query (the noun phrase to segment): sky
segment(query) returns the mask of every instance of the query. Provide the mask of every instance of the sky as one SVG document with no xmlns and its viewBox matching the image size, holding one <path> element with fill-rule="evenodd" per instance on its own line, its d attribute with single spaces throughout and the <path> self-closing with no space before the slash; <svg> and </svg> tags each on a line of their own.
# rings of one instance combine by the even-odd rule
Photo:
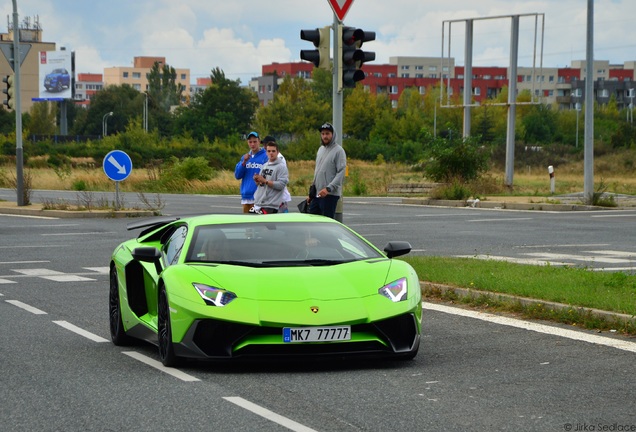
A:
<svg viewBox="0 0 636 432">
<path fill-rule="evenodd" d="M 76 73 L 102 73 L 105 67 L 131 66 L 135 56 L 164 56 L 167 64 L 176 68 L 189 68 L 193 83 L 200 77 L 209 77 L 212 69 L 220 67 L 230 79 L 240 79 L 243 85 L 260 75 L 262 64 L 299 61 L 301 49 L 313 49 L 313 44 L 299 38 L 300 29 L 312 29 L 333 24 L 334 17 L 329 0 L 277 0 L 266 2 L 259 0 L 53 0 L 16 0 L 20 22 L 37 18 L 43 30 L 43 40 L 76 52 Z M 473 65 L 478 66 L 509 66 L 511 20 L 505 16 L 520 14 L 519 66 L 568 67 L 573 60 L 585 60 L 588 0 L 392 0 L 354 0 L 345 17 L 343 24 L 376 32 L 376 40 L 365 44 L 363 49 L 376 52 L 376 64 L 389 63 L 389 57 L 402 56 L 438 57 L 450 54 L 458 65 L 464 65 L 465 20 L 473 18 Z M 636 60 L 636 0 L 594 0 L 594 58 L 616 64 Z M 4 0 L 0 6 L 1 17 L 6 17 L 0 32 L 7 32 L 6 24 L 13 15 L 13 1 Z"/>
</svg>

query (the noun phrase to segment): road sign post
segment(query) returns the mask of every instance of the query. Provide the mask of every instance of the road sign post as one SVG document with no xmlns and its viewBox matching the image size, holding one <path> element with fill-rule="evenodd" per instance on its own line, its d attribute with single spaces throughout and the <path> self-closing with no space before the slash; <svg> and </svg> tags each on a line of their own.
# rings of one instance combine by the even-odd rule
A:
<svg viewBox="0 0 636 432">
<path fill-rule="evenodd" d="M 132 168 L 132 162 L 130 157 L 124 152 L 120 150 L 113 150 L 104 157 L 103 164 L 103 169 L 108 178 L 115 181 L 116 198 L 115 206 L 115 210 L 119 210 L 119 182 L 124 180 L 131 174 Z"/>
</svg>

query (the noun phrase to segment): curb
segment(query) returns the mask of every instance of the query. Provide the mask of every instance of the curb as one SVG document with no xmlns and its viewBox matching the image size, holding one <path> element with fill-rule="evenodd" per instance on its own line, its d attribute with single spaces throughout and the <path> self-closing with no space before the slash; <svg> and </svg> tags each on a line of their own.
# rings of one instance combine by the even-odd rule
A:
<svg viewBox="0 0 636 432">
<path fill-rule="evenodd" d="M 155 216 L 155 212 L 148 210 L 87 210 L 83 211 L 73 210 L 43 210 L 40 205 L 20 206 L 19 208 L 16 203 L 6 202 L 0 202 L 0 214 L 9 215 L 18 215 L 44 217 L 63 218 L 122 218 L 145 217 Z"/>
<path fill-rule="evenodd" d="M 465 207 L 495 209 L 521 210 L 566 211 L 613 210 L 622 209 L 619 207 L 604 207 L 587 205 L 573 204 L 526 203 L 519 203 L 492 201 L 462 200 L 438 200 L 426 198 L 402 198 L 402 204 L 423 205 L 446 207 Z"/>
<path fill-rule="evenodd" d="M 472 299 L 483 296 L 508 303 L 518 303 L 524 306 L 535 306 L 542 305 L 545 309 L 558 311 L 569 310 L 574 310 L 583 315 L 590 315 L 607 321 L 627 323 L 632 325 L 636 325 L 636 316 L 597 309 L 570 305 L 548 301 L 529 298 L 494 292 L 454 287 L 446 285 L 428 282 L 420 281 L 420 287 L 423 296 L 431 294 L 444 294 L 450 292 L 460 298 L 467 298 Z"/>
</svg>

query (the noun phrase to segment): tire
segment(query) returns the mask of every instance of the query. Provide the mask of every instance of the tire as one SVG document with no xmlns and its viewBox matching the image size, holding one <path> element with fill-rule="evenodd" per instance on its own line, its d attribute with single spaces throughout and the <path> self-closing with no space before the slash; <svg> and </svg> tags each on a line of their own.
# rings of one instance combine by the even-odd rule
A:
<svg viewBox="0 0 636 432">
<path fill-rule="evenodd" d="M 111 339 L 114 345 L 119 346 L 123 346 L 130 345 L 133 340 L 125 332 L 122 319 L 118 282 L 118 276 L 116 268 L 113 266 L 110 272 L 109 306 L 109 316 Z"/>
<path fill-rule="evenodd" d="M 179 366 L 180 360 L 175 354 L 172 338 L 169 305 L 165 285 L 161 285 L 159 292 L 158 311 L 158 348 L 160 360 L 164 366 L 169 367 Z"/>
</svg>

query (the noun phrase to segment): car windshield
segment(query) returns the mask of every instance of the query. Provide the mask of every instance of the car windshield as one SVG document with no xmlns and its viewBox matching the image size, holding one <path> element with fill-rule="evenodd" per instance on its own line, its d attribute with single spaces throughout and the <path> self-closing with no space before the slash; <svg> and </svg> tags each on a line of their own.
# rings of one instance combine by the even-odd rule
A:
<svg viewBox="0 0 636 432">
<path fill-rule="evenodd" d="M 310 266 L 331 265 L 375 258 L 386 258 L 357 235 L 344 227 L 333 223 L 311 222 L 279 222 L 259 223 L 247 223 L 199 226 L 195 229 L 186 258 L 186 262 L 209 262 L 261 267 L 292 266 Z"/>
</svg>

